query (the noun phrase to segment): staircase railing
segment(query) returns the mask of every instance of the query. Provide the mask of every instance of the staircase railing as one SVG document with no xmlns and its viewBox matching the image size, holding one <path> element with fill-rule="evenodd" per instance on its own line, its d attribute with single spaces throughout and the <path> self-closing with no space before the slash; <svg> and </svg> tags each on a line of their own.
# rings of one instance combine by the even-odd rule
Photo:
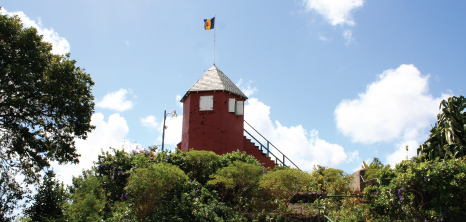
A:
<svg viewBox="0 0 466 222">
<path fill-rule="evenodd" d="M 256 143 L 260 145 L 259 147 L 261 151 L 266 150 L 266 155 L 268 156 L 272 155 L 275 159 L 275 163 L 277 164 L 281 164 L 283 166 L 287 166 L 284 161 L 286 160 L 290 163 L 292 163 L 288 165 L 292 166 L 291 165 L 300 170 L 298 166 L 293 162 L 276 147 L 253 127 L 246 121 L 244 120 L 245 123 L 261 137 L 262 137 L 262 139 L 266 141 L 266 145 L 265 146 L 249 132 L 245 129 L 244 130 Z M 270 149 L 272 147 L 281 154 L 281 158 L 279 158 L 273 153 L 272 153 Z"/>
</svg>

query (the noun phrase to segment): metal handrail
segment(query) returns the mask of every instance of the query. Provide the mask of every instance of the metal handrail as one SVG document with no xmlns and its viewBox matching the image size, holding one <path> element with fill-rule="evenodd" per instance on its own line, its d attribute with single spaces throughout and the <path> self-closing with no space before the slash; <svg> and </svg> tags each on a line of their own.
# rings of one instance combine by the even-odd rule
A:
<svg viewBox="0 0 466 222">
<path fill-rule="evenodd" d="M 245 120 L 243 121 L 250 127 L 260 136 L 267 142 L 267 146 L 265 146 L 261 143 L 245 129 L 243 130 L 261 146 L 261 151 L 263 147 L 264 148 L 267 150 L 267 155 L 268 157 L 269 153 L 273 155 L 275 157 L 276 163 L 277 165 L 279 160 L 283 166 L 286 166 L 285 161 L 285 159 L 289 161 L 294 167 L 300 170 L 300 168 L 292 161 L 285 155 L 275 146 L 261 134 Z M 275 155 L 270 151 L 270 146 L 268 145 L 270 145 L 282 155 L 282 157 L 283 161 L 281 160 Z"/>
</svg>

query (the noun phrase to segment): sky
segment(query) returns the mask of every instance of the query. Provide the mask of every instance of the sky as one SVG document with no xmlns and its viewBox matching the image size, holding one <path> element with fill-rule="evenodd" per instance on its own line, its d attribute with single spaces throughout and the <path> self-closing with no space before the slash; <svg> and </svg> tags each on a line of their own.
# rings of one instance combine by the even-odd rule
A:
<svg viewBox="0 0 466 222">
<path fill-rule="evenodd" d="M 71 183 L 71 177 L 80 175 L 83 169 L 89 169 L 102 150 L 107 151 L 110 147 L 127 150 L 147 148 L 152 145 L 161 145 L 164 111 L 178 113 L 177 119 L 168 115 L 166 125 L 165 147 L 171 151 L 181 141 L 182 105 L 179 101 L 187 91 L 214 63 L 214 32 L 215 36 L 215 65 L 231 79 L 249 98 L 245 104 L 245 119 L 303 170 L 310 171 L 317 165 L 341 169 L 350 174 L 361 167 L 363 161 L 370 162 L 375 156 L 386 164 L 394 165 L 402 160 L 416 155 L 416 148 L 426 140 L 438 114 L 440 101 L 451 96 L 465 95 L 466 40 L 466 1 L 452 1 L 297 0 L 291 1 L 270 0 L 244 1 L 118 1 L 60 1 L 6 0 L 1 3 L 1 14 L 19 15 L 26 27 L 34 26 L 45 40 L 52 43 L 54 53 L 60 54 L 71 53 L 71 58 L 90 75 L 95 83 L 93 90 L 96 106 L 91 122 L 97 127 L 86 140 L 79 140 L 75 142 L 81 156 L 79 165 L 53 165 L 58 177 L 66 183 Z M 203 20 L 216 16 L 215 30 L 204 30 Z"/>
</svg>

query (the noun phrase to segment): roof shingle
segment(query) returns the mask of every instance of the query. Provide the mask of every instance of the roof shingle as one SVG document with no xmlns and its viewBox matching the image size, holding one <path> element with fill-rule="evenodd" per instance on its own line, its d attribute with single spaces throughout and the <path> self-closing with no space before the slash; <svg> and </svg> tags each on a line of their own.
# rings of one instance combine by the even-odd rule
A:
<svg viewBox="0 0 466 222">
<path fill-rule="evenodd" d="M 190 92 L 213 91 L 223 91 L 231 93 L 247 99 L 247 97 L 228 77 L 214 65 L 191 87 L 181 100 L 182 103 Z"/>
</svg>

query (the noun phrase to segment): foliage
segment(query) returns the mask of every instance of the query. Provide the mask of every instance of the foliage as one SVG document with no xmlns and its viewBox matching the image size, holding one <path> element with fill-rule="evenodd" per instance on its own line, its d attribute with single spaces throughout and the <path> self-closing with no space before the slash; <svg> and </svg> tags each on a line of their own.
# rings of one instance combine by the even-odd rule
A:
<svg viewBox="0 0 466 222">
<path fill-rule="evenodd" d="M 200 151 L 192 150 L 187 152 L 183 162 L 178 166 L 183 169 L 191 180 L 196 180 L 204 185 L 210 178 L 208 177 L 213 174 L 222 167 L 221 157 L 213 152 L 209 151 Z"/>
<path fill-rule="evenodd" d="M 302 171 L 296 169 L 286 168 L 288 169 L 283 169 L 269 172 L 263 176 L 260 182 L 260 187 L 265 190 L 269 193 L 274 201 L 282 204 L 281 208 L 286 209 L 291 199 L 297 192 L 304 191 L 309 191 L 311 179 L 311 175 Z"/>
<path fill-rule="evenodd" d="M 433 220 L 462 221 L 466 204 L 465 200 L 466 194 L 466 163 L 464 159 L 453 159 L 441 160 L 437 158 L 433 160 L 422 161 L 422 158 L 414 158 L 413 160 L 405 161 L 396 165 L 395 169 L 385 169 L 379 174 L 380 181 L 378 186 L 366 188 L 365 193 L 368 199 L 368 205 L 370 212 L 368 216 L 375 220 L 400 220 L 404 221 L 421 220 Z"/>
<path fill-rule="evenodd" d="M 12 214 L 15 207 L 19 207 L 18 201 L 22 198 L 25 193 L 24 187 L 23 189 L 18 182 L 14 180 L 15 172 L 7 171 L 0 171 L 0 221 L 8 221 L 13 220 Z"/>
<path fill-rule="evenodd" d="M 170 191 L 176 190 L 186 182 L 188 178 L 184 172 L 176 166 L 165 163 L 152 165 L 147 168 L 138 168 L 131 175 L 128 180 L 127 190 L 130 200 L 134 205 L 136 215 L 138 220 L 142 220 L 154 212 L 156 208 L 165 205 L 164 200 L 163 202 L 164 196 L 168 195 Z"/>
<path fill-rule="evenodd" d="M 313 191 L 320 191 L 325 192 L 336 195 L 345 194 L 349 191 L 349 184 L 352 176 L 346 174 L 343 170 L 316 165 L 311 175 L 311 181 L 314 183 L 311 186 Z"/>
<path fill-rule="evenodd" d="M 47 171 L 43 178 L 43 180 L 33 198 L 34 202 L 31 206 L 24 210 L 24 214 L 30 217 L 34 221 L 56 221 L 60 220 L 63 216 L 63 205 L 67 201 L 68 197 L 67 193 L 63 184 L 58 182 L 55 178 L 55 174 L 51 171 Z"/>
<path fill-rule="evenodd" d="M 417 152 L 420 154 L 426 154 L 422 157 L 428 160 L 432 160 L 436 158 L 456 158 L 465 156 L 466 150 L 466 115 L 465 111 L 466 107 L 466 99 L 462 96 L 457 97 L 453 96 L 445 100 L 443 100 L 440 105 L 441 112 L 437 116 L 437 121 L 435 125 L 431 130 L 431 135 L 425 143 L 421 145 Z"/>
<path fill-rule="evenodd" d="M 238 150 L 237 151 L 229 153 L 222 154 L 221 157 L 224 162 L 224 166 L 226 166 L 229 164 L 234 162 L 235 161 L 239 161 L 255 165 L 260 165 L 259 161 L 254 157 L 250 155 L 247 155 L 246 152 L 242 152 Z"/>
<path fill-rule="evenodd" d="M 7 197 L 1 200 L 2 213 L 12 211 L 11 206 L 15 205 L 17 200 L 23 197 L 24 192 L 15 179 L 15 175 L 20 173 L 24 176 L 23 185 L 38 183 L 40 176 L 39 172 L 50 165 L 50 161 L 78 163 L 78 155 L 74 143 L 75 138 L 85 139 L 87 135 L 94 127 L 90 125 L 91 116 L 94 110 L 94 104 L 91 89 L 94 83 L 89 75 L 76 65 L 76 61 L 70 59 L 69 55 L 55 55 L 51 53 L 52 45 L 41 40 L 42 36 L 38 35 L 35 28 L 23 28 L 21 21 L 17 16 L 0 15 L 0 131 L 0 167 L 2 195 Z"/>
<path fill-rule="evenodd" d="M 335 221 L 366 221 L 366 217 L 365 215 L 366 209 L 365 205 L 360 198 L 354 197 L 347 197 L 345 198 L 337 198 L 339 199 L 332 198 L 328 198 L 321 201 L 321 204 L 325 206 L 325 211 L 327 216 L 331 218 Z"/>
<path fill-rule="evenodd" d="M 218 197 L 215 191 L 210 191 L 209 189 L 205 188 L 197 181 L 188 181 L 182 186 L 178 187 L 163 197 L 163 201 L 165 204 L 158 206 L 150 216 L 146 218 L 149 221 L 226 221 L 238 217 L 230 207 L 223 203 L 218 201 Z"/>
<path fill-rule="evenodd" d="M 116 201 L 118 202 L 114 202 L 112 206 L 111 205 L 110 213 L 105 220 L 106 221 L 114 222 L 129 221 L 137 221 L 136 215 L 134 213 L 132 204 L 128 201 Z"/>
<path fill-rule="evenodd" d="M 124 197 L 125 192 L 124 189 L 127 184 L 127 181 L 130 175 L 130 170 L 134 167 L 137 157 L 140 156 L 144 159 L 147 159 L 144 154 L 138 155 L 139 153 L 133 151 L 132 153 L 128 153 L 123 150 L 119 150 L 111 148 L 112 154 L 108 151 L 104 153 L 103 151 L 98 157 L 98 160 L 95 164 L 94 170 L 96 175 L 101 183 L 101 186 L 104 191 L 107 198 L 105 205 L 103 216 L 104 219 L 111 217 L 113 210 L 113 205 Z"/>
<path fill-rule="evenodd" d="M 373 185 L 377 182 L 377 178 L 381 170 L 387 170 L 391 167 L 390 166 L 389 164 L 385 165 L 377 158 L 374 158 L 372 162 L 369 164 L 363 161 L 363 165 L 366 170 L 363 176 L 364 180 L 364 182 L 366 186 Z"/>
<path fill-rule="evenodd" d="M 101 154 L 92 171 L 85 171 L 81 177 L 74 179 L 73 186 L 68 188 L 70 193 L 70 202 L 64 204 L 64 220 L 73 221 L 95 220 L 114 221 L 287 221 L 287 216 L 290 212 L 287 207 L 291 197 L 299 191 L 316 191 L 318 178 L 326 189 L 336 193 L 341 191 L 347 185 L 343 171 L 331 168 L 322 167 L 316 168 L 317 172 L 310 174 L 295 169 L 278 167 L 270 171 L 262 167 L 253 157 L 240 152 L 219 156 L 210 152 L 192 150 L 187 153 L 177 150 L 173 152 L 168 151 L 158 152 L 156 146 L 144 150 L 127 152 L 123 150 L 113 150 Z M 346 218 L 355 218 L 353 208 L 339 206 L 340 202 L 336 202 L 332 206 L 330 202 L 326 204 L 337 218 L 343 218 L 342 214 L 347 213 L 352 216 Z M 211 179 L 204 184 L 200 182 L 207 177 Z"/>
<path fill-rule="evenodd" d="M 99 180 L 99 178 L 94 175 L 92 171 L 83 171 L 83 175 L 73 179 L 73 185 L 68 189 L 70 193 L 70 203 L 64 205 L 65 211 L 65 218 L 71 221 L 98 221 L 102 220 L 102 214 L 107 198 Z"/>
<path fill-rule="evenodd" d="M 247 196 L 253 196 L 254 191 L 258 188 L 261 177 L 266 171 L 261 166 L 242 162 L 240 161 L 235 161 L 229 165 L 219 170 L 211 176 L 212 179 L 207 182 L 207 185 L 214 187 L 218 191 L 220 196 L 221 196 L 222 200 L 234 205 L 241 203 L 240 207 L 247 207 L 247 202 L 252 200 L 248 200 Z"/>
</svg>

